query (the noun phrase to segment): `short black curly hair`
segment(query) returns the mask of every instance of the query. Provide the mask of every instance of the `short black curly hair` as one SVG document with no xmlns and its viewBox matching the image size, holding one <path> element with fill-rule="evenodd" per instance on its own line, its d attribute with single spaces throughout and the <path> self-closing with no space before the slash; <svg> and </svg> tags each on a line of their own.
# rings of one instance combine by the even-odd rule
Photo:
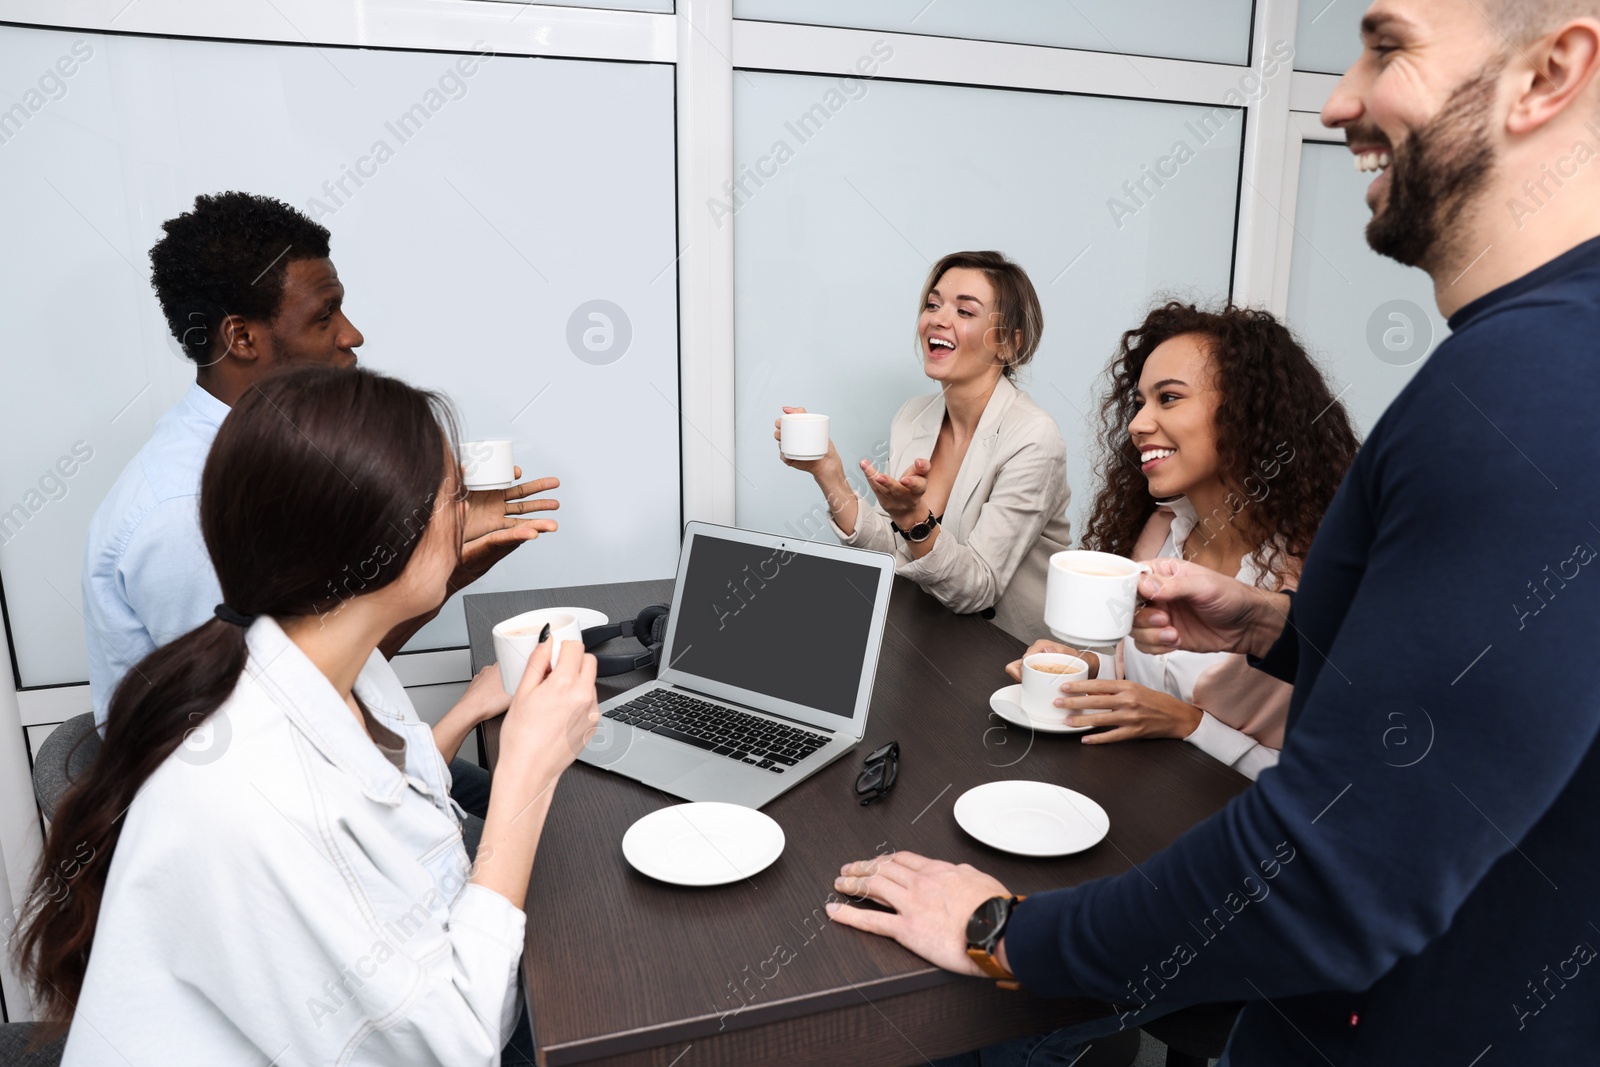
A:
<svg viewBox="0 0 1600 1067">
<path fill-rule="evenodd" d="M 226 192 L 197 196 L 193 209 L 163 223 L 164 236 L 151 248 L 152 284 L 170 328 L 187 356 L 201 366 L 209 364 L 212 341 L 219 336 L 222 319 L 229 314 L 270 321 L 280 308 L 288 263 L 298 260 L 328 258 L 330 231 L 299 211 L 278 199 L 239 191 Z"/>
</svg>

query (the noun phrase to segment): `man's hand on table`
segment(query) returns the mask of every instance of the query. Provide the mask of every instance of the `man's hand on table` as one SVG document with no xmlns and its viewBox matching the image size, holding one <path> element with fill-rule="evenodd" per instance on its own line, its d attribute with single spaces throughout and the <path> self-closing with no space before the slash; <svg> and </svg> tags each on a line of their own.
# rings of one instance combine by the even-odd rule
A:
<svg viewBox="0 0 1600 1067">
<path fill-rule="evenodd" d="M 1159 558 L 1148 562 L 1152 572 L 1139 579 L 1139 596 L 1149 603 L 1135 614 L 1132 636 L 1137 648 L 1149 654 L 1160 654 L 1180 649 L 1195 652 L 1224 652 L 1263 656 L 1275 642 L 1287 619 L 1289 599 L 1285 594 L 1265 591 L 1190 562 L 1172 558 Z"/>
<path fill-rule="evenodd" d="M 907 852 L 897 852 L 892 855 L 846 864 L 834 884 L 835 891 L 856 898 L 864 897 L 895 909 L 892 914 L 836 903 L 827 904 L 827 911 L 836 922 L 889 938 L 937 966 L 959 974 L 978 976 L 984 974 L 966 953 L 968 921 L 980 905 L 993 897 L 1012 895 L 998 880 L 966 864 L 956 865 Z M 997 957 L 1004 963 L 1003 941 Z"/>
</svg>

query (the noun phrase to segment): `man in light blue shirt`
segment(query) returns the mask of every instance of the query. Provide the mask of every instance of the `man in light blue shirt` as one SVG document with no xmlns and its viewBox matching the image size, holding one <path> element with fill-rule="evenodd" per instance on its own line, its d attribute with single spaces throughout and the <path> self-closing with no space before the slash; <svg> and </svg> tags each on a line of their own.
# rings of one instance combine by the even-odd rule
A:
<svg viewBox="0 0 1600 1067">
<path fill-rule="evenodd" d="M 313 364 L 352 368 L 363 337 L 342 311 L 344 290 L 329 256 L 329 232 L 280 200 L 237 192 L 197 197 L 194 209 L 164 223 L 165 236 L 151 249 L 152 283 L 172 332 L 197 368 L 196 383 L 158 423 L 150 439 L 119 476 L 91 521 L 82 577 L 94 718 L 103 732 L 117 686 L 155 648 L 209 620 L 222 597 L 201 532 L 198 509 L 201 475 L 212 441 L 232 405 L 261 378 L 284 367 Z M 546 477 L 501 491 L 471 493 L 462 561 L 450 582 L 452 592 L 477 579 L 522 542 L 557 528 L 554 520 L 517 517 L 556 508 L 554 500 L 526 499 L 560 484 Z M 475 686 L 433 731 L 448 761 L 472 725 L 505 709 L 497 683 Z M 473 765 L 452 759 L 456 798 L 480 817 L 488 797 L 487 774 Z M 432 616 L 424 616 L 394 630 L 380 648 L 390 657 Z"/>
<path fill-rule="evenodd" d="M 89 528 L 83 579 L 83 605 L 87 625 L 91 694 L 96 724 L 103 732 L 113 692 L 123 677 L 150 652 L 206 621 L 222 597 L 201 533 L 198 516 L 201 473 L 210 445 L 229 407 L 196 383 L 159 421 L 150 439 L 124 470 L 96 512 Z"/>
</svg>

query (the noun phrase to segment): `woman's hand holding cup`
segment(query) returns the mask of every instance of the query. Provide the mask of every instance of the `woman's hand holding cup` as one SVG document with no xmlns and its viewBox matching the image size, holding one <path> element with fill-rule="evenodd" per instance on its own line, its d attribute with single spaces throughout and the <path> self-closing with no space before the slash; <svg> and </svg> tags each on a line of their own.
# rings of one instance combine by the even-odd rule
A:
<svg viewBox="0 0 1600 1067">
<path fill-rule="evenodd" d="M 1014 681 L 1021 682 L 1023 659 L 1037 653 L 1052 653 L 1076 657 L 1083 660 L 1088 666 L 1087 674 L 1097 676 L 1099 671 L 1099 659 L 1096 653 L 1076 650 L 1066 645 L 1048 640 L 1038 640 L 1031 645 L 1022 656 L 1006 665 L 1005 671 Z"/>
<path fill-rule="evenodd" d="M 774 422 L 774 439 L 780 443 L 780 459 L 787 465 L 811 474 L 820 481 L 829 475 L 836 475 L 839 481 L 845 480 L 842 462 L 828 434 L 828 421 L 826 416 L 813 416 L 810 420 L 789 420 L 789 451 L 785 446 L 785 420 L 782 416 Z M 784 416 L 810 415 L 804 407 L 783 406 Z M 805 447 L 808 458 L 796 458 L 800 452 L 789 453 L 795 447 Z"/>
<path fill-rule="evenodd" d="M 527 784 L 536 790 L 546 789 L 576 758 L 595 731 L 600 717 L 596 692 L 597 657 L 583 651 L 582 643 L 569 641 L 554 669 L 550 665 L 555 642 L 546 640 L 537 645 L 529 657 L 502 726 L 496 784 L 513 768 L 532 772 Z"/>
</svg>

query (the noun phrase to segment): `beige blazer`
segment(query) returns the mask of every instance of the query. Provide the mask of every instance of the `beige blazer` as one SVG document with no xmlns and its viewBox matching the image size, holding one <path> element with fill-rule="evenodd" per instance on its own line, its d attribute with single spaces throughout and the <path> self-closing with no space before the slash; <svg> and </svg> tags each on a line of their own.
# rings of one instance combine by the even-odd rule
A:
<svg viewBox="0 0 1600 1067">
<path fill-rule="evenodd" d="M 1047 635 L 1043 615 L 1049 557 L 1069 547 L 1069 526 L 1065 512 L 1071 495 L 1066 476 L 1066 449 L 1055 420 L 1004 377 L 994 389 L 958 471 L 933 549 L 915 560 L 875 500 L 861 497 L 855 531 L 848 535 L 834 525 L 843 544 L 895 554 L 898 574 L 912 579 L 956 613 L 974 613 L 994 608 L 993 623 L 1025 642 Z M 930 459 L 946 412 L 942 393 L 911 398 L 899 411 L 891 424 L 888 474 L 898 476 L 918 458 Z"/>
</svg>

